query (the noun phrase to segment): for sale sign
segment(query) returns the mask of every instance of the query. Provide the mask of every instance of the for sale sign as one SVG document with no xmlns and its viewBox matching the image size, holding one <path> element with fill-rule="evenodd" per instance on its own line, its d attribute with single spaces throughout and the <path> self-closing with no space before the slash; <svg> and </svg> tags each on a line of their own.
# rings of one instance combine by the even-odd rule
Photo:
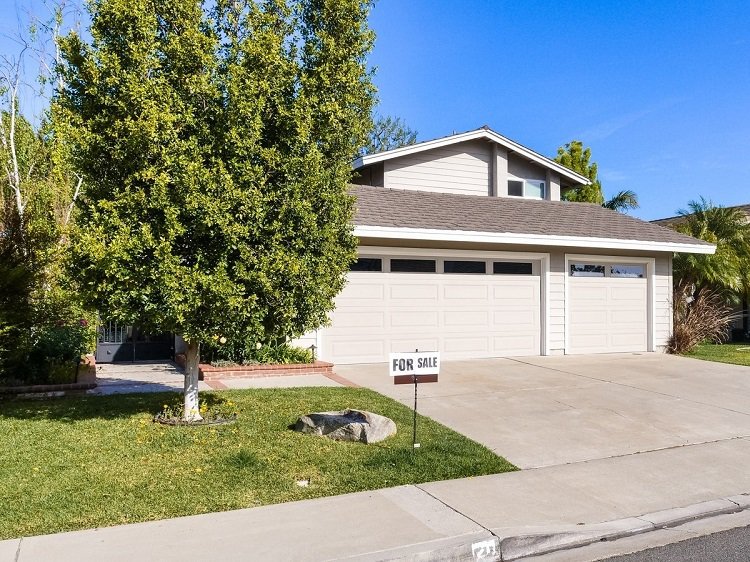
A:
<svg viewBox="0 0 750 562">
<path fill-rule="evenodd" d="M 394 377 L 394 384 L 408 384 L 416 382 L 437 382 L 440 368 L 440 352 L 408 352 L 406 353 L 390 353 L 389 360 L 390 376 Z"/>
</svg>

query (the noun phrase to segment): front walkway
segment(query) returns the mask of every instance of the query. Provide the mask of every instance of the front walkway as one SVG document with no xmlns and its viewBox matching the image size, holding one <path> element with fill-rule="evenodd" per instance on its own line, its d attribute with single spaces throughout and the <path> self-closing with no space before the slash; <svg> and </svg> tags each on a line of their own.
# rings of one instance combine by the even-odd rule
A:
<svg viewBox="0 0 750 562">
<path fill-rule="evenodd" d="M 97 387 L 87 394 L 100 395 L 147 392 L 182 391 L 184 384 L 183 370 L 171 362 L 156 361 L 152 362 L 124 363 L 97 364 Z M 226 379 L 213 381 L 199 381 L 199 391 L 227 389 L 326 386 L 342 386 L 333 380 L 322 375 L 304 375 L 300 376 L 288 376 Z"/>
</svg>

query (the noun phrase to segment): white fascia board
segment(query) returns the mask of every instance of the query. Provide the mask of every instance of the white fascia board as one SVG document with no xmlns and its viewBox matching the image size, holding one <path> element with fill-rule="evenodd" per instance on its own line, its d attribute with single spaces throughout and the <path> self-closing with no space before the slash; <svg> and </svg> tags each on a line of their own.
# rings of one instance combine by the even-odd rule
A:
<svg viewBox="0 0 750 562">
<path fill-rule="evenodd" d="M 379 162 L 449 145 L 482 138 L 493 141 L 515 152 L 580 184 L 587 185 L 591 183 L 589 179 L 542 155 L 491 130 L 480 129 L 423 142 L 369 155 L 365 155 L 355 159 L 352 165 L 354 169 Z"/>
<path fill-rule="evenodd" d="M 717 248 L 713 245 L 643 241 L 605 238 L 506 233 L 494 233 L 471 231 L 408 228 L 372 226 L 354 226 L 354 235 L 360 238 L 371 238 L 440 241 L 545 246 L 648 251 L 702 254 L 713 254 Z"/>
</svg>

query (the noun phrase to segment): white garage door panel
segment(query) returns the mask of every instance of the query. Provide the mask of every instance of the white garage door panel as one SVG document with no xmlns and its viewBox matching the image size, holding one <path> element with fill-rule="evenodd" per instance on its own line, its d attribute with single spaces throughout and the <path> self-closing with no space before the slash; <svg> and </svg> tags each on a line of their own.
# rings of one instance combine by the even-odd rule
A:
<svg viewBox="0 0 750 562">
<path fill-rule="evenodd" d="M 493 328 L 503 328 L 509 324 L 513 325 L 516 329 L 528 328 L 533 330 L 539 326 L 539 315 L 538 310 L 518 309 L 509 309 L 501 311 L 495 311 L 493 314 Z"/>
<path fill-rule="evenodd" d="M 433 301 L 437 301 L 438 297 L 438 288 L 431 284 L 396 283 L 390 286 L 390 293 L 391 301 L 398 303 L 398 301 L 407 301 L 407 303 L 417 300 L 423 301 L 428 300 Z"/>
<path fill-rule="evenodd" d="M 487 311 L 455 310 L 456 311 L 447 310 L 443 312 L 443 325 L 449 329 L 456 327 L 482 327 L 489 330 L 489 317 Z"/>
<path fill-rule="evenodd" d="M 393 328 L 400 328 L 405 327 L 409 328 L 420 327 L 429 327 L 433 326 L 438 322 L 439 316 L 438 311 L 429 311 L 413 310 L 411 311 L 398 311 L 390 313 L 390 326 Z"/>
<path fill-rule="evenodd" d="M 591 353 L 648 351 L 648 282 L 646 278 L 639 279 L 607 277 L 603 278 L 568 277 L 569 295 L 569 353 Z"/>
<path fill-rule="evenodd" d="M 364 283 L 346 287 L 347 295 L 347 299 L 354 305 L 356 300 L 362 305 L 366 306 L 373 303 L 373 301 L 378 302 L 382 300 L 384 295 L 384 288 L 382 285 L 373 283 Z"/>
<path fill-rule="evenodd" d="M 486 357 L 489 350 L 489 343 L 486 337 L 465 337 L 456 336 L 444 339 L 442 351 L 447 354 L 469 354 L 472 356 L 479 354 Z"/>
<path fill-rule="evenodd" d="M 343 312 L 337 316 L 337 327 L 343 329 L 352 327 L 383 328 L 385 325 L 385 312 L 379 311 L 364 310 L 356 312 Z"/>
<path fill-rule="evenodd" d="M 531 285 L 527 279 L 523 279 L 518 285 L 510 285 L 506 283 L 494 287 L 493 293 L 493 297 L 496 302 L 506 302 L 511 303 L 518 300 L 524 301 L 535 297 L 538 292 L 538 283 Z M 539 278 L 530 278 L 534 280 Z"/>
<path fill-rule="evenodd" d="M 354 272 L 349 275 L 348 284 L 336 300 L 336 309 L 332 315 L 332 325 L 322 332 L 322 358 L 339 364 L 387 361 L 387 353 L 420 349 L 441 351 L 444 360 L 516 355 L 539 355 L 541 351 L 540 276 L 471 275 L 437 273 L 432 274 L 366 272 Z"/>
<path fill-rule="evenodd" d="M 538 341 L 534 341 L 532 338 L 521 336 L 495 336 L 492 341 L 494 355 L 499 356 L 505 356 L 512 355 L 516 356 L 539 355 Z"/>
<path fill-rule="evenodd" d="M 625 326 L 628 325 L 634 325 L 640 328 L 647 319 L 647 315 L 645 310 L 635 309 L 637 310 L 627 310 L 611 311 L 610 315 L 612 324 Z M 639 302 L 637 306 L 641 306 Z"/>
<path fill-rule="evenodd" d="M 440 343 L 438 338 L 414 338 L 411 336 L 400 337 L 402 336 L 395 336 L 390 339 L 390 347 L 386 353 L 395 352 L 413 351 L 417 349 L 424 350 L 438 350 Z M 377 360 L 382 362 L 382 359 Z M 387 356 L 385 360 L 387 361 Z"/>
<path fill-rule="evenodd" d="M 443 287 L 443 294 L 446 304 L 450 304 L 451 302 L 457 300 L 463 303 L 470 301 L 480 301 L 484 304 L 488 297 L 488 287 L 485 285 L 472 285 L 468 284 L 464 286 L 450 284 Z"/>
</svg>

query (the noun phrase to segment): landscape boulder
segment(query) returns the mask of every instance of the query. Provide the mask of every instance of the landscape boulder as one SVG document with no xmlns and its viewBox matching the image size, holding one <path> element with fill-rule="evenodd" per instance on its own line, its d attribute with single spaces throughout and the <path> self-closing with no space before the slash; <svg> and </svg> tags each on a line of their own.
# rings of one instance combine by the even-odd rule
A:
<svg viewBox="0 0 750 562">
<path fill-rule="evenodd" d="M 320 435 L 336 440 L 361 442 L 367 444 L 381 441 L 396 433 L 396 425 L 392 420 L 384 416 L 365 411 L 347 409 L 342 411 L 324 412 L 311 413 L 301 417 L 297 420 L 294 429 L 299 432 Z"/>
</svg>

